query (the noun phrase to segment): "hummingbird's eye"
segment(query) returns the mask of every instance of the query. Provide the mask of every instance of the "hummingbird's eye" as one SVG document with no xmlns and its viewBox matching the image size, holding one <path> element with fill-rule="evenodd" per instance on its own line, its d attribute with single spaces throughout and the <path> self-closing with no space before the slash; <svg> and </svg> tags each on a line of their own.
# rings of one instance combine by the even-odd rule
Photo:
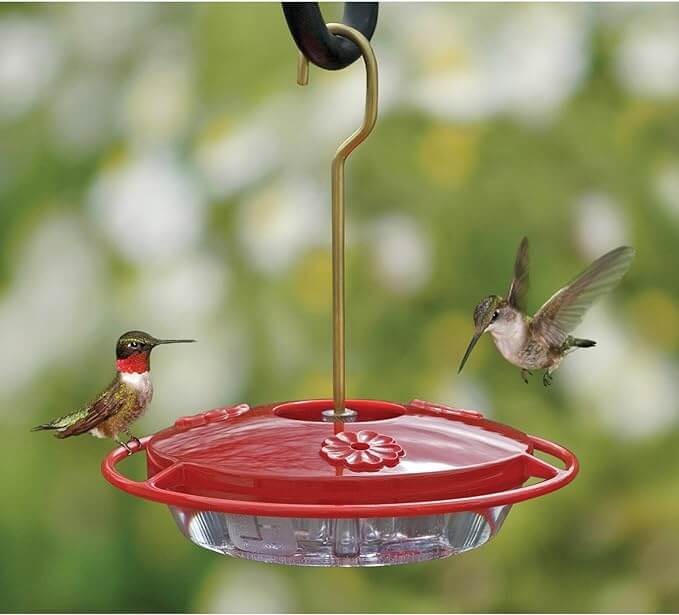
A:
<svg viewBox="0 0 679 615">
<path fill-rule="evenodd" d="M 127 346 L 131 349 L 138 349 L 140 345 L 139 344 L 137 341 L 130 341 L 132 342 L 128 342 Z"/>
<path fill-rule="evenodd" d="M 498 318 L 499 314 L 499 310 L 495 310 L 495 311 L 492 318 L 491 322 L 495 321 Z"/>
</svg>

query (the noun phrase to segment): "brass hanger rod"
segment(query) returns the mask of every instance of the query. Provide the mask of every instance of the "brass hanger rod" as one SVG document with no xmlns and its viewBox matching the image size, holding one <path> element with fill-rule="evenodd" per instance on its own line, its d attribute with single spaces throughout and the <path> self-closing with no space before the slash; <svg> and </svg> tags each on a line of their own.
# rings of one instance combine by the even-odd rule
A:
<svg viewBox="0 0 679 615">
<path fill-rule="evenodd" d="M 359 47 L 366 69 L 366 91 L 365 112 L 362 125 L 339 146 L 332 161 L 331 170 L 332 216 L 332 256 L 333 290 L 333 394 L 335 419 L 341 421 L 347 414 L 345 406 L 346 387 L 345 366 L 345 258 L 344 254 L 345 240 L 345 191 L 344 170 L 346 160 L 356 147 L 366 139 L 373 129 L 377 119 L 378 89 L 377 62 L 372 48 L 368 40 L 358 31 L 343 24 L 330 23 L 326 25 L 330 32 L 350 39 Z M 297 82 L 301 85 L 308 85 L 309 62 L 301 52 L 299 56 Z"/>
</svg>

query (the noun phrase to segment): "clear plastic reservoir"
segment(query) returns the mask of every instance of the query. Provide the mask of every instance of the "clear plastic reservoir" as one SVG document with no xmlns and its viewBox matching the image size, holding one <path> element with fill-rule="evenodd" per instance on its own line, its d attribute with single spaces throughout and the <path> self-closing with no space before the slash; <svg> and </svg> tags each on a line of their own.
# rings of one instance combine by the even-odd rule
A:
<svg viewBox="0 0 679 615">
<path fill-rule="evenodd" d="M 461 553 L 483 545 L 494 536 L 500 528 L 511 506 L 504 505 L 473 512 L 461 512 L 427 516 L 327 519 L 251 516 L 169 507 L 182 533 L 198 546 L 226 555 L 271 563 L 307 566 L 381 566 L 426 561 Z"/>
</svg>

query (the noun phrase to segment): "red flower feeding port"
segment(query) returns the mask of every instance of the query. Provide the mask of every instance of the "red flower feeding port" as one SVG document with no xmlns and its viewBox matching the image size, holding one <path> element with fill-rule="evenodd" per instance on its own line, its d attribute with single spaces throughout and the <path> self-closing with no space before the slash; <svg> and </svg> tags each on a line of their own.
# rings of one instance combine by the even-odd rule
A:
<svg viewBox="0 0 679 615">
<path fill-rule="evenodd" d="M 369 430 L 362 430 L 358 432 L 343 431 L 326 439 L 321 450 L 322 454 L 330 461 L 346 467 L 354 471 L 367 470 L 378 470 L 386 466 L 391 467 L 395 466 L 404 454 L 402 447 L 392 438 Z"/>
<path fill-rule="evenodd" d="M 372 130 L 377 116 L 377 65 L 370 43 L 359 31 L 341 24 L 323 25 L 318 6 L 312 3 L 283 3 L 287 20 L 302 51 L 318 64 L 336 70 L 354 61 L 352 41 L 364 57 L 367 74 L 366 111 L 363 124 L 338 150 L 332 164 L 333 251 L 333 400 L 307 400 L 258 406 L 230 406 L 178 419 L 174 425 L 132 446 L 135 453 L 145 450 L 148 479 L 139 483 L 120 474 L 115 466 L 129 454 L 121 447 L 106 456 L 101 471 L 111 484 L 133 495 L 168 505 L 181 531 L 195 544 L 222 554 L 273 563 L 324 566 L 375 566 L 425 561 L 467 551 L 485 543 L 497 533 L 513 504 L 552 492 L 568 484 L 579 471 L 576 457 L 564 447 L 485 418 L 481 413 L 417 400 L 404 404 L 372 400 L 345 400 L 344 273 L 344 161 Z M 369 38 L 376 21 L 376 3 L 347 3 L 347 20 L 362 24 Z M 308 64 L 305 55 L 301 55 L 297 81 L 306 83 Z M 545 462 L 535 455 L 536 451 L 558 458 L 563 467 Z M 314 39 L 314 29 L 320 25 L 325 31 Z M 337 49 L 326 45 L 343 41 Z"/>
</svg>

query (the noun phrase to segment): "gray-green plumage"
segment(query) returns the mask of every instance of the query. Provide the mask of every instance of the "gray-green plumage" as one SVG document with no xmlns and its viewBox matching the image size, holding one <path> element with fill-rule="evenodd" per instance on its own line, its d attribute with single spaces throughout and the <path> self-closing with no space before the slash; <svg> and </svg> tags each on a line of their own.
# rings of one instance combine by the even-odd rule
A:
<svg viewBox="0 0 679 615">
<path fill-rule="evenodd" d="M 475 333 L 466 351 L 458 371 L 462 369 L 477 341 L 484 332 L 490 332 L 496 346 L 505 359 L 521 368 L 522 376 L 526 383 L 531 369 L 546 369 L 543 382 L 546 386 L 551 383 L 552 373 L 559 365 L 565 355 L 577 348 L 586 348 L 594 346 L 596 342 L 571 336 L 570 332 L 579 325 L 588 309 L 615 286 L 622 278 L 631 265 L 635 252 L 631 247 L 619 247 L 600 257 L 570 282 L 560 289 L 531 317 L 525 314 L 524 301 L 528 286 L 528 240 L 524 237 L 519 247 L 515 261 L 514 274 L 507 298 L 491 295 L 479 302 L 474 311 Z"/>
</svg>

